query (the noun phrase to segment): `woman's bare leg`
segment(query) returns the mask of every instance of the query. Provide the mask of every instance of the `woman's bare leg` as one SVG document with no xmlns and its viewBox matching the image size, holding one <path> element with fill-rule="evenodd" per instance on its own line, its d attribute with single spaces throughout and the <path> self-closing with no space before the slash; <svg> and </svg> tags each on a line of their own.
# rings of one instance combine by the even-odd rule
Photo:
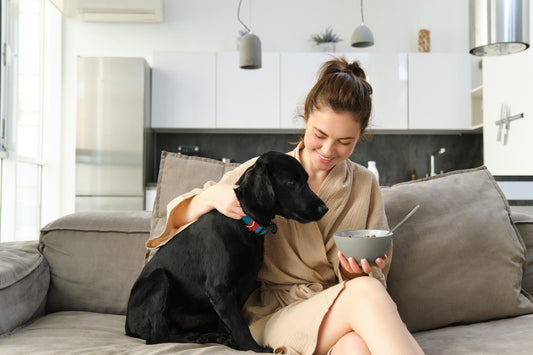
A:
<svg viewBox="0 0 533 355">
<path fill-rule="evenodd" d="M 342 355 L 346 354 L 355 355 L 371 355 L 371 354 L 363 339 L 359 335 L 354 332 L 350 332 L 341 337 L 335 344 L 332 349 L 330 355 Z"/>
<path fill-rule="evenodd" d="M 345 288 L 340 294 L 325 317 L 319 330 L 316 354 L 324 354 L 347 334 L 353 332 L 362 339 L 372 354 L 423 354 L 422 350 L 407 329 L 399 316 L 396 305 L 380 282 L 370 277 L 360 277 L 347 282 Z"/>
</svg>

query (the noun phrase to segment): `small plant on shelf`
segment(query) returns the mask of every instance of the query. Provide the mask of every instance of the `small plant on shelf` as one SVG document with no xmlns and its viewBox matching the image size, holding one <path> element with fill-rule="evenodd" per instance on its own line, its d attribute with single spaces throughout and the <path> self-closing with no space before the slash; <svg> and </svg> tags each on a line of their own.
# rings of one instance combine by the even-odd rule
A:
<svg viewBox="0 0 533 355">
<path fill-rule="evenodd" d="M 331 27 L 327 27 L 324 31 L 325 32 L 314 34 L 311 38 L 315 45 L 319 45 L 325 43 L 337 43 L 344 40 L 339 36 L 339 35 L 335 33 Z"/>
</svg>

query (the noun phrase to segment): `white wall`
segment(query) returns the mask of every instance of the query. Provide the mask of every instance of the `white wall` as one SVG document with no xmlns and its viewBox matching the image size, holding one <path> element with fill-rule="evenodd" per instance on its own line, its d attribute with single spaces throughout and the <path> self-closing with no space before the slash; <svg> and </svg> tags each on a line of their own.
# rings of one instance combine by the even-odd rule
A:
<svg viewBox="0 0 533 355">
<path fill-rule="evenodd" d="M 483 62 L 483 107 L 484 129 L 484 163 L 494 175 L 533 175 L 533 140 L 531 136 L 533 129 L 533 53 L 531 48 L 523 52 L 511 55 L 494 57 L 484 57 Z M 504 138 L 506 130 L 502 126 L 501 139 L 497 140 L 499 127 L 494 124 L 500 120 L 501 108 L 502 103 L 511 105 L 511 116 L 520 113 L 524 113 L 524 118 L 511 122 L 506 142 Z M 530 23 L 530 40 L 533 39 L 533 27 Z M 533 7 L 530 6 L 530 19 L 533 18 Z"/>
<path fill-rule="evenodd" d="M 241 17 L 261 39 L 263 51 L 313 51 L 309 38 L 312 34 L 323 31 L 329 25 L 345 40 L 337 45 L 337 51 L 400 52 L 412 52 L 418 49 L 418 29 L 425 28 L 431 30 L 431 52 L 466 52 L 468 48 L 468 2 L 464 0 L 373 0 L 364 2 L 365 23 L 373 31 L 376 44 L 368 49 L 359 50 L 349 46 L 350 35 L 360 23 L 360 4 L 358 0 L 244 0 L 241 11 Z M 63 193 L 57 216 L 73 212 L 75 188 L 74 171 L 75 148 L 76 76 L 76 56 L 136 56 L 145 58 L 152 64 L 153 51 L 235 51 L 237 34 L 242 27 L 236 19 L 238 0 L 164 0 L 164 24 L 127 24 L 87 23 L 68 18 L 63 19 L 62 126 L 62 173 Z"/>
</svg>

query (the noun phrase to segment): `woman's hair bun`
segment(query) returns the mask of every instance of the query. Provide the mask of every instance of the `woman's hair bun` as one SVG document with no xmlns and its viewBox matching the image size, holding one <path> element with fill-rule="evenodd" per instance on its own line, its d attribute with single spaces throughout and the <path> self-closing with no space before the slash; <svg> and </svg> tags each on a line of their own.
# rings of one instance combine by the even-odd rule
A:
<svg viewBox="0 0 533 355">
<path fill-rule="evenodd" d="M 357 61 L 350 63 L 347 61 L 345 57 L 339 57 L 328 61 L 324 64 L 322 68 L 321 77 L 324 77 L 328 75 L 335 74 L 340 72 L 354 75 L 358 78 L 366 80 L 366 75 L 363 69 L 362 69 Z"/>
</svg>

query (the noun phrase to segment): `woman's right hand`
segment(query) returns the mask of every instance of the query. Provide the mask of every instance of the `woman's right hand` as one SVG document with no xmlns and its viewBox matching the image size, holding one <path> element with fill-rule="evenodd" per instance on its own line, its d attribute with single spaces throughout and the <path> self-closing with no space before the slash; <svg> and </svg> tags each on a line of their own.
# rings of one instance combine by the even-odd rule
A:
<svg viewBox="0 0 533 355">
<path fill-rule="evenodd" d="M 245 214 L 236 196 L 234 189 L 238 187 L 237 185 L 225 184 L 219 183 L 210 187 L 204 191 L 202 198 L 204 198 L 210 206 L 217 210 L 221 213 L 230 218 L 237 219 L 241 219 Z"/>
</svg>

